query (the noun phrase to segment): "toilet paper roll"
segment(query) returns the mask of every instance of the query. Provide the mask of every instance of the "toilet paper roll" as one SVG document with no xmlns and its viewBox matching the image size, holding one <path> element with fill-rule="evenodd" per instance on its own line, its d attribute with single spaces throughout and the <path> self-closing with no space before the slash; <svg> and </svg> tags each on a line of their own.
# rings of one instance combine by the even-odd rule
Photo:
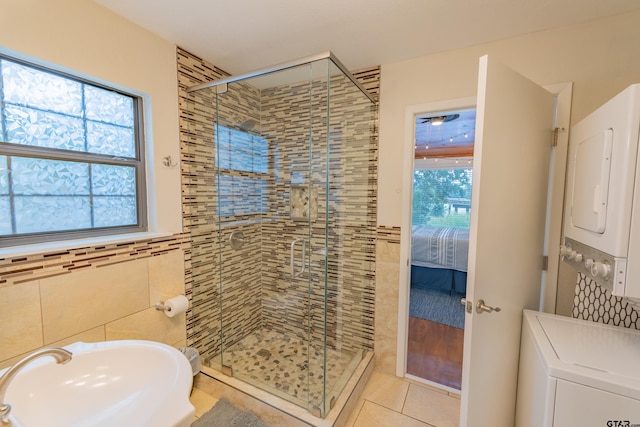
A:
<svg viewBox="0 0 640 427">
<path fill-rule="evenodd" d="M 165 309 L 164 312 L 166 316 L 171 318 L 179 314 L 185 313 L 188 310 L 189 302 L 185 295 L 179 295 L 169 299 L 164 302 Z"/>
</svg>

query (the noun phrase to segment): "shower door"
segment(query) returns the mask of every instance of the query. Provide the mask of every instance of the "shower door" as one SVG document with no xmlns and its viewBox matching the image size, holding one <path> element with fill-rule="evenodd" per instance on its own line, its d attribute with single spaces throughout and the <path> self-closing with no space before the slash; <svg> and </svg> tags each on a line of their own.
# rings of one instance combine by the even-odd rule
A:
<svg viewBox="0 0 640 427">
<path fill-rule="evenodd" d="M 375 174 L 375 152 L 372 148 L 373 103 L 328 57 L 284 69 L 257 74 L 193 92 L 190 108 L 194 121 L 211 113 L 210 125 L 205 119 L 190 126 L 195 141 L 190 149 L 196 166 L 188 172 L 197 184 L 188 195 L 194 199 L 189 218 L 197 227 L 192 226 L 193 337 L 207 365 L 305 408 L 318 417 L 325 417 L 367 350 L 372 349 L 375 236 Z"/>
<path fill-rule="evenodd" d="M 327 63 L 323 64 L 308 64 L 275 73 L 228 84 L 225 91 L 217 93 L 215 133 L 217 176 L 218 229 L 220 264 L 221 366 L 223 371 L 306 408 L 320 416 L 325 414 L 325 358 L 327 185 Z"/>
</svg>

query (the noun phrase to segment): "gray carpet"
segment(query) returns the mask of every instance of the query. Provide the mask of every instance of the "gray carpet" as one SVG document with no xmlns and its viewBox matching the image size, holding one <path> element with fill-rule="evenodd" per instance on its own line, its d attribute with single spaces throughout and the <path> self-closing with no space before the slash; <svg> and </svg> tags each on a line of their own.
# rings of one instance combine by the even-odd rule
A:
<svg viewBox="0 0 640 427">
<path fill-rule="evenodd" d="M 237 408 L 227 400 L 223 398 L 218 401 L 213 408 L 205 413 L 190 426 L 193 427 L 270 427 L 252 413 L 248 411 L 243 411 Z"/>
<path fill-rule="evenodd" d="M 453 295 L 446 291 L 411 287 L 410 294 L 410 316 L 432 321 L 440 323 L 460 329 L 464 329 L 464 323 L 465 307 L 459 302 L 464 295 L 457 293 L 453 293 Z"/>
</svg>

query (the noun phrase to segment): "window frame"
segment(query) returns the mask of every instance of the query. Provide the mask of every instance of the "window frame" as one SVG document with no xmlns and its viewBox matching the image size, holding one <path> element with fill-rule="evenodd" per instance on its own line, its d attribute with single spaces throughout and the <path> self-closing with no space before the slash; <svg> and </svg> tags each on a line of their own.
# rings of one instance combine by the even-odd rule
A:
<svg viewBox="0 0 640 427">
<path fill-rule="evenodd" d="M 136 186 L 136 224 L 54 231 L 34 232 L 0 236 L 0 248 L 41 243 L 52 243 L 71 240 L 107 236 L 114 236 L 133 233 L 143 233 L 148 231 L 148 219 L 145 140 L 144 127 L 144 114 L 143 97 L 96 81 L 20 59 L 0 52 L 0 59 L 4 59 L 30 68 L 129 97 L 132 99 L 135 157 L 130 158 L 117 156 L 62 149 L 9 143 L 4 138 L 4 134 L 0 131 L 0 156 L 7 156 L 7 165 L 10 177 L 11 171 L 10 157 L 22 157 L 85 163 L 90 165 L 97 164 L 134 167 Z M 4 95 L 0 99 L 0 120 L 6 124 Z M 9 197 L 14 198 L 13 190 L 9 187 Z M 16 212 L 12 210 L 12 222 Z M 0 80 L 0 91 L 2 86 Z"/>
</svg>

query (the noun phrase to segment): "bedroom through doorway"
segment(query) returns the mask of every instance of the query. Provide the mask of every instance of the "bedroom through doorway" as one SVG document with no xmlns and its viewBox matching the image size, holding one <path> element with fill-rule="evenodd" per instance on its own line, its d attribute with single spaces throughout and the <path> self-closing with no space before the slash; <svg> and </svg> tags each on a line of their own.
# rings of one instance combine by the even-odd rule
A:
<svg viewBox="0 0 640 427">
<path fill-rule="evenodd" d="M 471 203 L 471 192 L 473 181 L 473 148 L 475 129 L 475 109 L 459 110 L 416 115 L 415 124 L 415 143 L 411 222 L 411 259 L 407 361 L 407 374 L 437 386 L 456 391 L 461 388 L 465 307 L 459 301 L 466 296 L 466 284 Z"/>
</svg>

